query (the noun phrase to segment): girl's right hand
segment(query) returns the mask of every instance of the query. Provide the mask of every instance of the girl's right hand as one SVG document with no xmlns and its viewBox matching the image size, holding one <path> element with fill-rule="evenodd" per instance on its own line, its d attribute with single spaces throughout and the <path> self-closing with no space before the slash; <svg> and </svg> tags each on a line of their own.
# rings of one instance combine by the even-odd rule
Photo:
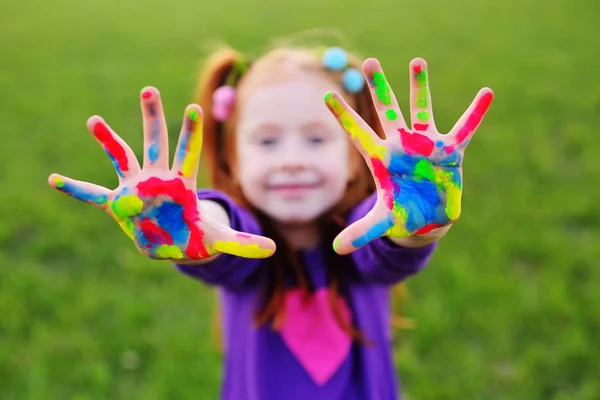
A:
<svg viewBox="0 0 600 400">
<path fill-rule="evenodd" d="M 177 262 L 206 259 L 220 253 L 226 253 L 248 258 L 267 258 L 275 252 L 275 244 L 270 238 L 238 232 L 210 218 L 203 210 L 196 194 L 196 182 L 198 165 L 202 144 L 202 109 L 196 104 L 189 105 L 186 110 L 173 165 L 169 170 L 168 133 L 158 89 L 147 87 L 141 93 L 144 135 L 144 161 L 142 169 L 133 151 L 99 116 L 93 116 L 87 121 L 88 128 L 104 148 L 114 165 L 119 177 L 119 185 L 115 190 L 53 174 L 48 179 L 50 186 L 76 199 L 103 209 L 117 221 L 125 233 L 131 238 L 142 253 L 153 259 L 170 260 Z"/>
</svg>

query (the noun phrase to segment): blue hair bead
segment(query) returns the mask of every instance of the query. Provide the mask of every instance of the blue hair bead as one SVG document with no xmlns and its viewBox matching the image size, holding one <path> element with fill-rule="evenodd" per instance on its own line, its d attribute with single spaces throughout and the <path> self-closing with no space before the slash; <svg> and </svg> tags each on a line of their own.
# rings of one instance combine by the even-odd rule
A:
<svg viewBox="0 0 600 400">
<path fill-rule="evenodd" d="M 365 84 L 364 78 L 362 73 L 358 69 L 354 68 L 349 68 L 342 74 L 342 83 L 345 90 L 350 93 L 356 93 L 360 92 L 363 88 Z"/>
<path fill-rule="evenodd" d="M 323 65 L 326 69 L 336 71 L 340 71 L 346 68 L 348 64 L 348 56 L 346 52 L 342 48 L 338 47 L 331 47 L 325 51 L 322 57 L 322 61 Z"/>
</svg>

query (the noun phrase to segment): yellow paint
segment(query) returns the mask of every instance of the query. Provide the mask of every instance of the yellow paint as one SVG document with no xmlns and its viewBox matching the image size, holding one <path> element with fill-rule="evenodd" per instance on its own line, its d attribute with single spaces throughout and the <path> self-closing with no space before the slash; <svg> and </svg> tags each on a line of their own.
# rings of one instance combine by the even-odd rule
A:
<svg viewBox="0 0 600 400">
<path fill-rule="evenodd" d="M 128 219 L 124 220 L 118 220 L 117 218 L 117 221 L 122 230 L 124 231 L 131 240 L 134 240 L 134 233 L 133 235 L 134 230 L 134 226 L 132 221 Z"/>
<path fill-rule="evenodd" d="M 460 216 L 461 210 L 461 190 L 455 183 L 451 183 L 446 186 L 446 207 L 445 209 L 446 213 L 451 220 L 456 220 Z"/>
<path fill-rule="evenodd" d="M 53 179 L 53 185 L 54 183 L 55 187 L 60 188 L 64 186 L 65 185 L 65 181 L 61 178 L 57 176 L 56 175 Z"/>
<path fill-rule="evenodd" d="M 182 174 L 186 177 L 192 177 L 196 171 L 202 147 L 203 124 L 196 110 L 191 109 L 188 114 L 188 115 L 192 122 L 193 128 L 192 132 L 189 133 L 189 140 L 185 157 L 182 164 Z"/>
<path fill-rule="evenodd" d="M 164 259 L 183 259 L 184 255 L 181 249 L 174 245 L 162 245 L 158 247 L 155 250 L 158 257 Z"/>
<path fill-rule="evenodd" d="M 387 151 L 385 146 L 377 144 L 372 133 L 367 131 L 360 126 L 358 122 L 330 92 L 325 96 L 325 100 L 332 109 L 345 130 L 350 134 L 353 139 L 357 139 L 362 147 L 363 147 L 372 158 L 384 159 Z"/>
<path fill-rule="evenodd" d="M 273 254 L 273 250 L 271 249 L 260 248 L 257 244 L 242 244 L 238 242 L 215 241 L 213 245 L 214 250 L 220 252 L 234 255 L 247 258 L 267 258 Z"/>
<path fill-rule="evenodd" d="M 393 212 L 395 218 L 394 225 L 390 228 L 388 230 L 386 234 L 390 237 L 395 238 L 404 238 L 410 236 L 410 232 L 407 231 L 406 226 L 407 217 L 408 217 L 406 210 L 400 205 L 395 205 Z"/>
</svg>

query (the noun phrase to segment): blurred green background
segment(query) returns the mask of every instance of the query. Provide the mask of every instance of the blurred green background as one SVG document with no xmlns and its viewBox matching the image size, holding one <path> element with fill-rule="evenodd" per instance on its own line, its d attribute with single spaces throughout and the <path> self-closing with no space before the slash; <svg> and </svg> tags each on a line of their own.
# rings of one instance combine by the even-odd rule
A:
<svg viewBox="0 0 600 400">
<path fill-rule="evenodd" d="M 405 0 L 355 1 L 153 1 L 75 1 L 5 0 L 0 7 L 0 180 L 0 399 L 215 399 L 220 388 L 221 356 L 211 337 L 215 293 L 176 272 L 169 263 L 145 260 L 107 214 L 52 191 L 45 182 L 51 171 L 113 188 L 118 180 L 109 160 L 84 126 L 89 115 L 100 114 L 141 156 L 142 140 L 138 94 L 143 85 L 155 85 L 161 90 L 174 145 L 185 105 L 191 101 L 198 69 L 209 45 L 225 41 L 244 51 L 259 52 L 270 38 L 322 26 L 339 28 L 362 55 L 379 57 L 403 108 L 408 106 L 408 62 L 417 55 L 429 62 L 437 127 L 447 132 L 483 85 L 494 89 L 496 99 L 466 154 L 463 216 L 442 243 L 428 268 L 409 282 L 410 295 L 404 311 L 417 326 L 398 335 L 397 361 L 406 399 L 600 399 L 600 249 L 600 147 L 599 2 L 592 0 L 482 0 L 410 2 Z"/>
</svg>

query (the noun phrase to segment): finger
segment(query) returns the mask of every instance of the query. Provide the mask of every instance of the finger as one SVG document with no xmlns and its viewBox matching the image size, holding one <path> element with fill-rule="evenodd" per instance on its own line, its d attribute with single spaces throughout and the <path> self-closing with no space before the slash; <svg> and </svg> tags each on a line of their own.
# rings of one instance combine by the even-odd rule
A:
<svg viewBox="0 0 600 400">
<path fill-rule="evenodd" d="M 78 181 L 56 174 L 51 174 L 48 179 L 48 184 L 53 188 L 63 193 L 80 201 L 91 204 L 99 208 L 105 209 L 111 194 L 110 190 L 106 188 L 86 182 Z"/>
<path fill-rule="evenodd" d="M 143 168 L 154 167 L 164 169 L 169 169 L 169 164 L 168 133 L 163 109 L 159 91 L 153 87 L 145 87 L 141 93 L 141 104 L 143 119 L 144 143 L 144 155 Z"/>
<path fill-rule="evenodd" d="M 328 92 L 325 96 L 325 102 L 328 108 L 338 121 L 342 127 L 350 136 L 354 144 L 361 154 L 368 160 L 372 158 L 384 159 L 386 152 L 386 148 L 381 140 L 378 136 L 368 125 L 345 101 L 340 95 L 334 92 Z"/>
<path fill-rule="evenodd" d="M 348 254 L 354 251 L 372 241 L 386 234 L 390 228 L 394 225 L 394 218 L 391 210 L 375 207 L 365 216 L 361 219 L 353 223 L 341 232 L 334 241 L 334 251 L 341 255 Z"/>
<path fill-rule="evenodd" d="M 269 257 L 275 252 L 276 246 L 273 240 L 263 236 L 239 232 L 227 227 L 226 227 L 218 235 L 219 239 L 214 241 L 212 245 L 214 250 L 220 252 L 246 258 L 260 259 Z"/>
<path fill-rule="evenodd" d="M 363 71 L 369 83 L 371 96 L 384 131 L 389 132 L 400 129 L 407 129 L 406 122 L 402 114 L 395 96 L 385 76 L 378 59 L 370 58 L 363 63 Z"/>
<path fill-rule="evenodd" d="M 469 107 L 457 122 L 449 134 L 451 141 L 453 147 L 457 147 L 465 149 L 480 124 L 490 105 L 493 99 L 493 93 L 491 89 L 487 88 L 483 88 L 478 93 Z M 447 148 L 447 152 L 453 151 L 453 148 Z"/>
<path fill-rule="evenodd" d="M 433 115 L 430 90 L 429 83 L 429 79 L 426 60 L 420 58 L 414 58 L 410 64 L 410 102 L 412 131 L 436 131 Z"/>
<path fill-rule="evenodd" d="M 131 148 L 111 129 L 101 117 L 97 116 L 92 116 L 87 122 L 88 129 L 96 138 L 105 150 L 112 162 L 118 174 L 120 179 L 134 175 L 140 172 L 139 164 L 135 155 Z"/>
<path fill-rule="evenodd" d="M 181 131 L 173 165 L 173 169 L 178 175 L 195 180 L 197 175 L 198 166 L 202 147 L 203 123 L 203 115 L 202 110 L 199 105 L 192 104 L 186 108 Z"/>
</svg>

